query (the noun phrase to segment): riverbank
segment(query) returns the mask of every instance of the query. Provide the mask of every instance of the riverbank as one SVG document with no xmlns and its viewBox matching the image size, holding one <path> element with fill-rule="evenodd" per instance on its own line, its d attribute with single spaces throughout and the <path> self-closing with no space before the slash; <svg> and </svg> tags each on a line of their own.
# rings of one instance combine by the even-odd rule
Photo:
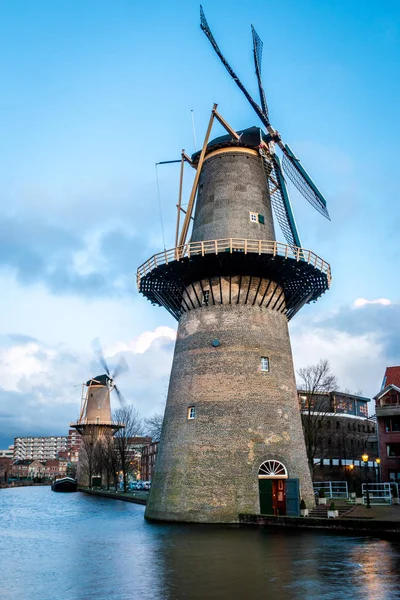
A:
<svg viewBox="0 0 400 600">
<path fill-rule="evenodd" d="M 9 484 L 5 484 L 5 483 L 0 484 L 0 489 L 5 489 L 17 487 L 24 487 L 51 486 L 51 481 L 47 482 L 26 482 L 23 481 L 19 482 L 13 482 Z"/>
<path fill-rule="evenodd" d="M 78 491 L 86 494 L 104 497 L 112 499 L 144 505 L 146 505 L 149 492 L 147 491 L 135 491 L 129 492 L 117 491 L 119 492 L 95 489 L 91 489 L 83 487 L 79 487 Z"/>
</svg>

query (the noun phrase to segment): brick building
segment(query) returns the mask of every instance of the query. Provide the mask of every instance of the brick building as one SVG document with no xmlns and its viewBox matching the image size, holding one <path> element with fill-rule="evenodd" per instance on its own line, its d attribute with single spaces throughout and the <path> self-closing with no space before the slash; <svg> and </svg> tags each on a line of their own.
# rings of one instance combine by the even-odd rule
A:
<svg viewBox="0 0 400 600">
<path fill-rule="evenodd" d="M 378 466 L 375 459 L 379 456 L 378 448 L 377 427 L 376 421 L 368 416 L 368 404 L 371 399 L 360 396 L 336 391 L 324 393 L 319 393 L 315 400 L 311 400 L 309 394 L 299 390 L 298 394 L 301 411 L 306 444 L 309 456 L 313 464 L 313 481 L 340 481 L 347 480 L 349 484 L 354 483 L 351 487 L 366 480 L 373 482 L 378 479 Z M 362 460 L 362 454 L 368 454 L 369 458 L 367 465 Z M 311 434 L 307 432 L 307 420 L 311 420 Z M 307 443 L 307 435 L 310 435 L 314 438 Z"/>
<path fill-rule="evenodd" d="M 67 444 L 67 450 L 69 461 L 72 463 L 78 463 L 80 448 L 81 450 L 82 438 L 80 433 L 75 429 L 69 429 L 68 433 Z"/>
<path fill-rule="evenodd" d="M 153 442 L 143 447 L 141 458 L 141 464 L 140 468 L 141 478 L 144 481 L 151 481 L 152 479 L 158 448 L 159 442 Z"/>
<path fill-rule="evenodd" d="M 381 390 L 375 397 L 378 428 L 379 447 L 380 451 L 382 481 L 395 481 L 400 483 L 400 366 L 395 366 L 386 368 Z"/>
</svg>

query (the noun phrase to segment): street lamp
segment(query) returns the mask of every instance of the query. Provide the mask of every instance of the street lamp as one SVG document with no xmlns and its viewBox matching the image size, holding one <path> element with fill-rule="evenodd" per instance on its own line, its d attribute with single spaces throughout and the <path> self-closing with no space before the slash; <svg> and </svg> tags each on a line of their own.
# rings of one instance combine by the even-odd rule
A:
<svg viewBox="0 0 400 600">
<path fill-rule="evenodd" d="M 364 462 L 366 471 L 365 472 L 366 491 L 367 503 L 367 508 L 371 508 L 370 501 L 368 486 L 367 470 L 368 468 L 368 458 L 369 458 L 368 454 L 364 453 L 362 456 L 362 461 Z"/>
<path fill-rule="evenodd" d="M 376 458 L 375 463 L 376 461 L 377 467 L 378 483 L 380 484 L 381 481 L 379 480 L 381 479 L 380 474 L 380 466 L 381 460 L 380 458 Z"/>
</svg>

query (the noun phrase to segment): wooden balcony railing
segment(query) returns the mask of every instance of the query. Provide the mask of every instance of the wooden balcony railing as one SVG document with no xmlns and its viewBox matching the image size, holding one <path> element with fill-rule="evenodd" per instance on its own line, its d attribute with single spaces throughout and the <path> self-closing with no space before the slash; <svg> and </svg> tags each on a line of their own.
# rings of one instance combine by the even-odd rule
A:
<svg viewBox="0 0 400 600">
<path fill-rule="evenodd" d="M 330 265 L 312 251 L 275 241 L 253 240 L 234 238 L 227 238 L 216 240 L 191 242 L 181 246 L 155 254 L 138 268 L 137 273 L 137 283 L 140 288 L 140 280 L 154 269 L 160 266 L 169 264 L 169 263 L 193 256 L 203 256 L 213 254 L 229 253 L 240 252 L 246 254 L 252 254 L 278 256 L 288 259 L 292 259 L 310 264 L 315 268 L 327 275 L 328 288 L 331 282 L 331 272 Z"/>
</svg>

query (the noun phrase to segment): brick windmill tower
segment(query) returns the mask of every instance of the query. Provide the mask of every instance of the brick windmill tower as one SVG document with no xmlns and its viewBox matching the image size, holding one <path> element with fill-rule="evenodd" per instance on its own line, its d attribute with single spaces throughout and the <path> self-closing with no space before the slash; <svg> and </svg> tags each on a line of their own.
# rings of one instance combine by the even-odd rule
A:
<svg viewBox="0 0 400 600">
<path fill-rule="evenodd" d="M 175 249 L 155 255 L 138 269 L 138 288 L 151 302 L 164 307 L 179 320 L 178 331 L 161 440 L 146 515 L 148 519 L 199 522 L 237 522 L 239 513 L 298 514 L 299 500 L 303 497 L 310 507 L 314 501 L 297 397 L 288 322 L 304 304 L 315 300 L 329 288 L 331 276 L 329 265 L 314 253 L 301 247 L 280 162 L 275 150 L 277 146 L 283 151 L 283 169 L 310 203 L 329 219 L 325 200 L 296 157 L 270 123 L 260 75 L 262 42 L 253 28 L 254 56 L 262 107 L 254 101 L 222 55 L 201 9 L 201 26 L 222 62 L 252 105 L 266 130 L 255 127 L 236 132 L 221 116 L 214 104 L 202 150 L 190 158 L 182 151 L 180 189 Z M 186 161 L 197 171 L 181 231 L 179 226 L 183 166 Z M 228 134 L 209 141 L 215 118 L 223 125 Z M 287 244 L 276 241 L 273 212 L 286 239 Z M 186 237 L 194 214 L 190 242 Z"/>
<path fill-rule="evenodd" d="M 125 361 L 121 359 L 112 375 L 110 371 L 98 341 L 96 341 L 95 346 L 99 361 L 106 372 L 87 381 L 82 387 L 82 396 L 80 414 L 78 420 L 69 425 L 80 433 L 82 440 L 77 469 L 77 479 L 80 484 L 88 484 L 88 478 L 101 477 L 101 473 L 97 475 L 95 465 L 95 458 L 96 446 L 99 440 L 107 436 L 112 437 L 119 429 L 124 428 L 123 424 L 113 422 L 111 414 L 111 391 L 115 391 L 121 406 L 124 402 L 123 397 L 114 380 L 119 375 L 129 369 Z"/>
</svg>

